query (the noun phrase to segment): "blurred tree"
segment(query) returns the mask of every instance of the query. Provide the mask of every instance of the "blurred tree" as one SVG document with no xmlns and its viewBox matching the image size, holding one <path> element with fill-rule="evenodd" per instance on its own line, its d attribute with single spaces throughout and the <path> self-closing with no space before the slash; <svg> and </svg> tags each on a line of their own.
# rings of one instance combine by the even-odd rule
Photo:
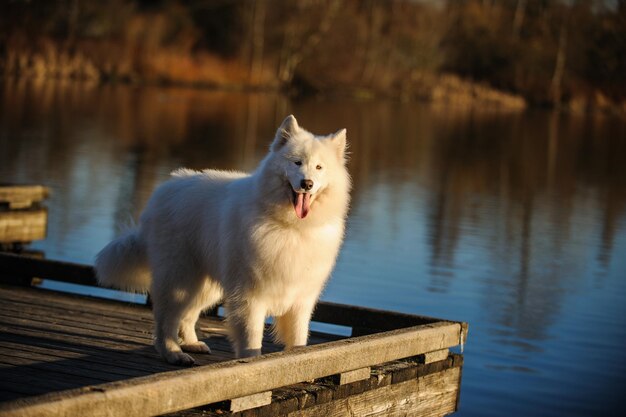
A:
<svg viewBox="0 0 626 417">
<path fill-rule="evenodd" d="M 292 7 L 287 6 L 282 14 L 282 42 L 279 54 L 278 78 L 283 83 L 287 85 L 291 83 L 298 67 L 305 58 L 313 52 L 323 38 L 331 28 L 334 20 L 342 4 L 342 0 L 310 0 L 295 2 Z M 283 4 L 290 4 L 288 1 Z"/>
<path fill-rule="evenodd" d="M 534 104 L 556 106 L 578 100 L 586 106 L 609 99 L 617 102 L 626 100 L 626 0 L 388 0 L 271 0 L 112 0 L 105 2 L 78 0 L 14 0 L 3 4 L 0 16 L 0 73 L 19 76 L 98 77 L 104 80 L 158 80 L 208 85 L 279 87 L 299 92 L 340 91 L 408 97 L 433 97 L 422 93 L 452 74 L 521 95 Z"/>
</svg>

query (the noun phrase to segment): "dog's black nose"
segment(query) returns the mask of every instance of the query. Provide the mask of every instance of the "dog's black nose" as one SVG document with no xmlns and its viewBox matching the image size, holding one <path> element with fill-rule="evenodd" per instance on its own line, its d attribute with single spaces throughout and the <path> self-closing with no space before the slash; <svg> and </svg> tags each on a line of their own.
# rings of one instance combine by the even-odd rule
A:
<svg viewBox="0 0 626 417">
<path fill-rule="evenodd" d="M 312 180 L 308 179 L 303 179 L 302 181 L 301 179 L 301 184 L 300 184 L 302 188 L 308 191 L 312 189 L 313 185 L 314 184 Z"/>
</svg>

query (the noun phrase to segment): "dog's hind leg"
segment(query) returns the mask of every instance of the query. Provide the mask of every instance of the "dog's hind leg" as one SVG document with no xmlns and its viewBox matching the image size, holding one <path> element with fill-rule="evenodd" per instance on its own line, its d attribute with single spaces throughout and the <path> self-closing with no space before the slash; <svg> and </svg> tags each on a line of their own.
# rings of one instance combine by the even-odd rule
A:
<svg viewBox="0 0 626 417">
<path fill-rule="evenodd" d="M 206 309 L 212 307 L 217 304 L 222 297 L 222 290 L 219 284 L 212 281 L 207 277 L 204 282 L 203 288 L 191 302 L 180 323 L 179 334 L 182 340 L 181 349 L 186 352 L 199 353 L 211 353 L 210 349 L 205 342 L 198 340 L 195 325 L 201 312 Z"/>
<path fill-rule="evenodd" d="M 157 269 L 152 284 L 151 292 L 155 322 L 155 348 L 167 362 L 178 365 L 189 366 L 195 362 L 191 356 L 183 352 L 178 343 L 179 331 L 182 319 L 187 316 L 188 311 L 194 306 L 193 301 L 201 289 L 202 282 L 200 278 L 193 279 L 190 273 L 179 266 L 176 272 L 172 273 L 163 268 Z"/>
<path fill-rule="evenodd" d="M 154 302 L 153 306 L 156 325 L 155 334 L 155 348 L 168 363 L 187 366 L 193 365 L 195 361 L 188 354 L 184 353 L 178 343 L 178 331 L 183 311 L 183 307 L 180 302 Z"/>
</svg>

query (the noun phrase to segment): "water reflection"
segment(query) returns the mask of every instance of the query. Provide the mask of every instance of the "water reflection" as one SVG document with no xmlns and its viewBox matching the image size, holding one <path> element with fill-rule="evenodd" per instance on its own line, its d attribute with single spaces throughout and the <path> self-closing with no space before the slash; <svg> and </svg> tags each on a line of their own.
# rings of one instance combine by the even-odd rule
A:
<svg viewBox="0 0 626 417">
<path fill-rule="evenodd" d="M 536 389 L 553 390 L 556 380 L 560 387 L 553 403 L 541 407 L 556 415 L 566 398 L 573 414 L 606 412 L 613 400 L 608 391 L 593 398 L 584 392 L 611 382 L 613 388 L 626 388 L 626 366 L 622 349 L 626 311 L 626 265 L 620 254 L 626 253 L 626 164 L 626 125 L 612 119 L 580 119 L 541 112 L 518 114 L 464 111 L 389 102 L 308 101 L 292 103 L 278 95 L 77 84 L 33 84 L 6 82 L 0 92 L 0 177 L 3 181 L 41 183 L 51 186 L 48 239 L 35 245 L 50 257 L 90 263 L 95 252 L 139 214 L 154 187 L 178 166 L 252 170 L 264 154 L 277 125 L 287 113 L 294 112 L 303 126 L 320 133 L 348 127 L 352 155 L 349 166 L 354 180 L 353 204 L 344 248 L 325 299 L 470 321 L 472 325 L 464 375 L 463 412 L 467 415 L 529 414 L 539 403 L 532 400 Z M 596 358 L 586 365 L 572 362 L 583 356 Z M 573 375 L 588 379 L 588 385 L 575 385 Z M 510 410 L 512 400 L 522 405 Z"/>
</svg>

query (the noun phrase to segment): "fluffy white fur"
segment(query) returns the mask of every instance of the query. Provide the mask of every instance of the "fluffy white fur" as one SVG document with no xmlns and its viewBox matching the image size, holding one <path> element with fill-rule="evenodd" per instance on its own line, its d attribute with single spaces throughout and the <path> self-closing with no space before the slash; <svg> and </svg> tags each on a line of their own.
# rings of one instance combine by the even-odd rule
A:
<svg viewBox="0 0 626 417">
<path fill-rule="evenodd" d="M 316 136 L 301 128 L 293 116 L 288 116 L 278 129 L 269 153 L 252 174 L 207 170 L 200 172 L 184 169 L 173 172 L 171 179 L 157 188 L 149 201 L 138 226 L 110 243 L 96 256 L 96 272 L 101 285 L 140 291 L 150 291 L 155 319 L 155 347 L 168 362 L 190 366 L 194 361 L 186 352 L 210 353 L 208 346 L 196 338 L 195 325 L 200 312 L 223 300 L 233 346 L 238 357 L 260 355 L 265 317 L 274 316 L 274 334 L 287 348 L 306 345 L 311 314 L 321 291 L 333 268 L 342 241 L 349 202 L 350 178 L 345 167 L 346 129 L 327 136 Z"/>
</svg>

